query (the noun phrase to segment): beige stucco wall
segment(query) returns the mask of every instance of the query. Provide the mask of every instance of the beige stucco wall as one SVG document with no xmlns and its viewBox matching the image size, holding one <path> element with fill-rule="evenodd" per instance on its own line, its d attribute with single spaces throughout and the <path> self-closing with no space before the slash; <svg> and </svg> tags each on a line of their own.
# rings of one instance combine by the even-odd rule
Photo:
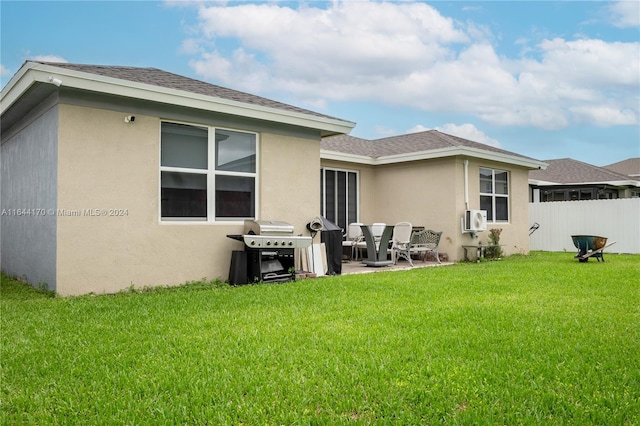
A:
<svg viewBox="0 0 640 426">
<path fill-rule="evenodd" d="M 469 209 L 479 209 L 479 168 L 491 168 L 508 171 L 510 183 L 509 206 L 509 223 L 488 223 L 486 232 L 477 232 L 477 238 L 473 239 L 470 234 L 462 234 L 462 244 L 487 244 L 489 240 L 489 230 L 494 228 L 502 230 L 500 237 L 500 243 L 505 254 L 527 254 L 529 250 L 529 240 L 528 231 L 529 227 L 528 202 L 528 169 L 512 165 L 484 160 L 469 159 Z M 459 258 L 464 254 L 460 249 Z M 461 217 L 463 211 L 459 211 Z"/>
<path fill-rule="evenodd" d="M 465 186 L 464 157 L 447 157 L 445 158 L 374 166 L 324 160 L 322 166 L 360 171 L 360 221 L 364 223 L 383 222 L 390 224 L 407 221 L 415 225 L 443 232 L 439 252 L 447 254 L 452 261 L 463 259 L 462 245 L 488 243 L 488 232 L 479 232 L 476 239 L 461 230 L 461 220 L 466 209 L 465 200 Z M 491 161 L 466 158 L 468 162 L 468 173 L 469 209 L 479 209 L 479 167 L 485 167 L 510 171 L 510 222 L 503 224 L 488 224 L 488 228 L 502 228 L 501 243 L 506 254 L 528 253 L 529 248 L 528 225 L 528 169 Z"/>
<path fill-rule="evenodd" d="M 111 293 L 133 286 L 175 285 L 205 277 L 227 279 L 232 250 L 242 250 L 242 244 L 230 239 L 225 235 L 243 233 L 243 223 L 161 223 L 159 219 L 159 152 L 160 118 L 136 114 L 135 123 L 125 123 L 123 113 L 94 108 L 60 105 L 60 118 L 58 158 L 58 211 L 78 215 L 58 217 L 57 292 L 63 295 L 90 293 Z M 259 144 L 259 214 L 262 218 L 284 220 L 294 224 L 298 233 L 304 231 L 304 225 L 319 212 L 319 141 L 272 134 L 262 132 Z M 92 216 L 85 214 L 90 209 L 93 214 L 98 210 L 121 209 L 127 211 L 121 216 Z"/>
<path fill-rule="evenodd" d="M 306 224 L 319 215 L 320 207 L 319 193 L 320 189 L 320 145 L 319 140 L 315 141 L 286 136 L 263 133 L 261 137 L 260 180 L 260 218 L 271 220 L 283 220 L 293 225 L 297 234 L 302 233 L 306 234 Z"/>
<path fill-rule="evenodd" d="M 454 214 L 456 205 L 456 176 L 454 164 L 451 158 L 427 161 L 417 161 L 379 166 L 376 173 L 377 198 L 376 215 L 382 222 L 392 224 L 406 220 L 416 226 L 420 226 L 437 231 L 443 231 L 439 248 L 441 252 L 451 254 L 453 241 L 452 218 Z"/>
</svg>

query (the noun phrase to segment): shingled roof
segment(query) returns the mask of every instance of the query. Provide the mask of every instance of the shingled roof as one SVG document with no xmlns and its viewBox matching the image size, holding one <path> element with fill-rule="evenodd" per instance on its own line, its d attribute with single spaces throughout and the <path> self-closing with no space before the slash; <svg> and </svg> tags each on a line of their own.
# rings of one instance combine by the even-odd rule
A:
<svg viewBox="0 0 640 426">
<path fill-rule="evenodd" d="M 172 89 L 230 100 L 255 105 L 333 119 L 337 118 L 265 98 L 247 93 L 231 89 L 172 73 L 156 68 L 121 66 L 60 63 L 37 61 L 30 61 L 37 63 L 92 74 Z"/>
<path fill-rule="evenodd" d="M 465 148 L 479 152 L 485 152 L 489 154 L 499 154 L 510 157 L 534 162 L 538 162 L 538 160 L 498 148 L 440 132 L 436 130 L 419 132 L 372 140 L 362 139 L 347 135 L 339 135 L 322 138 L 321 148 L 326 151 L 335 152 L 378 159 L 382 157 L 395 156 L 417 153 L 436 152 L 458 148 Z"/>
<path fill-rule="evenodd" d="M 529 179 L 560 184 L 602 183 L 613 182 L 620 182 L 634 180 L 630 176 L 612 171 L 605 168 L 596 166 L 569 158 L 562 159 L 545 160 L 549 165 L 546 170 L 533 170 L 529 172 Z"/>
<path fill-rule="evenodd" d="M 640 156 L 635 158 L 631 158 L 605 166 L 603 167 L 614 172 L 619 173 L 630 176 L 635 178 L 640 177 Z"/>
</svg>

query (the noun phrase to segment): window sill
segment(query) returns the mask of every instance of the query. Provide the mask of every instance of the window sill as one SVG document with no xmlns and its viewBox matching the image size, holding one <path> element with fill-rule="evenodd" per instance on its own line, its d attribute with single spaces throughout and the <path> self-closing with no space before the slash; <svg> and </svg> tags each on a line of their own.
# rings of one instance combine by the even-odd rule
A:
<svg viewBox="0 0 640 426">
<path fill-rule="evenodd" d="M 204 221 L 192 220 L 160 220 L 158 223 L 161 225 L 212 225 L 244 225 L 244 219 L 240 220 L 220 221 L 210 221 L 202 220 Z"/>
</svg>

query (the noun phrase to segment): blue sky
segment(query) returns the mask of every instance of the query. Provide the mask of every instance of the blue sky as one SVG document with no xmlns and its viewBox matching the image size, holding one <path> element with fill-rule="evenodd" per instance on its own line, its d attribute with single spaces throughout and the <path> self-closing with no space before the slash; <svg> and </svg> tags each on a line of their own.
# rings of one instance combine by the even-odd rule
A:
<svg viewBox="0 0 640 426">
<path fill-rule="evenodd" d="M 27 58 L 78 63 L 154 67 L 300 106 L 358 123 L 351 135 L 371 139 L 429 129 L 436 129 L 539 159 L 571 158 L 601 166 L 640 155 L 640 1 L 607 2 L 547 1 L 530 2 L 438 1 L 232 2 L 14 1 L 1 0 L 0 74 L 3 86 Z"/>
</svg>

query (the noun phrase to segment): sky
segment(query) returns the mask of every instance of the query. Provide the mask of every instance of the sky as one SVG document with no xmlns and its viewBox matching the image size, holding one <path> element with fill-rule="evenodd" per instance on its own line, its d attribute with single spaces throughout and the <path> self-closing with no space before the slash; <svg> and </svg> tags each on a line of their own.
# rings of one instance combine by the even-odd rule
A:
<svg viewBox="0 0 640 426">
<path fill-rule="evenodd" d="M 303 1 L 194 1 L 0 1 L 0 79 L 3 87 L 27 59 L 74 63 L 153 67 L 291 104 L 357 123 L 350 135 L 370 139 L 434 129 L 541 160 L 571 158 L 600 167 L 640 155 L 640 1 L 597 2 L 593 1 Z"/>
</svg>

